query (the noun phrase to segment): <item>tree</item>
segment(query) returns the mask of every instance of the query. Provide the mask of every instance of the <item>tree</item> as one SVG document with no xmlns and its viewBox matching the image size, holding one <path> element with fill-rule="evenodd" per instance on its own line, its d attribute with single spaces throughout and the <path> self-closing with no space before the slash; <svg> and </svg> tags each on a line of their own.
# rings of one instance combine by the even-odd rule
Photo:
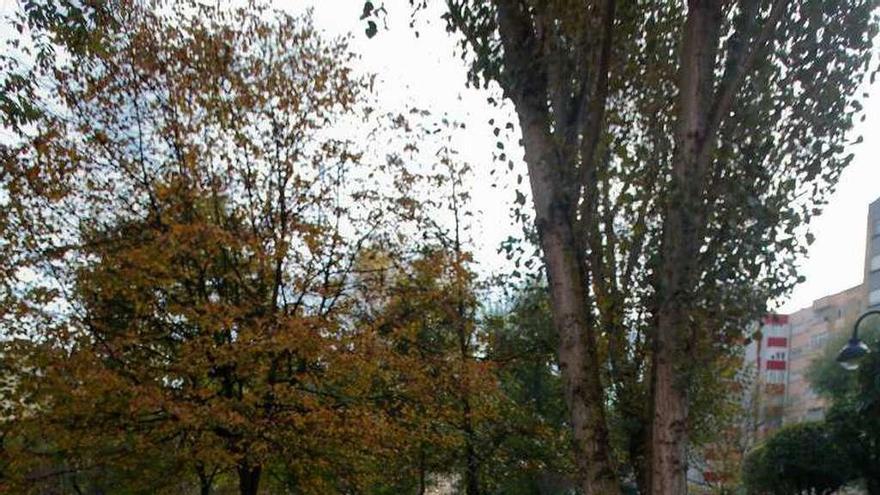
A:
<svg viewBox="0 0 880 495">
<path fill-rule="evenodd" d="M 863 480 L 868 491 L 871 495 L 880 493 L 880 471 L 877 466 L 880 459 L 880 391 L 877 382 L 880 371 L 880 360 L 876 353 L 870 353 L 862 361 L 857 371 L 847 370 L 841 367 L 835 359 L 839 351 L 851 336 L 848 332 L 840 332 L 811 363 L 807 376 L 811 385 L 818 393 L 831 402 L 825 417 L 830 433 L 850 466 L 854 476 Z M 870 318 L 862 328 L 862 337 L 872 349 L 876 349 L 878 337 L 875 324 L 877 318 Z M 851 322 L 842 328 L 850 328 Z"/>
<path fill-rule="evenodd" d="M 759 428 L 760 388 L 763 384 L 756 380 L 756 371 L 751 367 L 742 368 L 742 355 L 717 362 L 715 367 L 704 369 L 700 373 L 717 374 L 717 379 L 699 378 L 695 381 L 707 387 L 694 391 L 692 407 L 699 421 L 692 425 L 689 465 L 701 474 L 700 486 L 704 491 L 695 492 L 723 495 L 737 493 L 742 484 L 742 469 L 746 454 L 753 449 Z"/>
<path fill-rule="evenodd" d="M 40 109 L 3 150 L 0 291 L 4 363 L 18 372 L 10 397 L 12 414 L 3 417 L 8 486 L 33 492 L 64 475 L 75 485 L 119 475 L 134 492 L 179 491 L 168 465 L 198 481 L 205 494 L 217 479 L 233 477 L 242 495 L 255 495 L 273 469 L 285 468 L 301 494 L 358 490 L 372 482 L 374 459 L 392 451 L 401 433 L 394 413 L 401 408 L 392 389 L 380 388 L 383 357 L 392 350 L 372 325 L 354 325 L 359 263 L 372 250 L 395 252 L 395 238 L 383 215 L 392 209 L 359 148 L 332 133 L 332 125 L 358 117 L 359 102 L 370 82 L 353 74 L 345 41 L 321 39 L 308 17 L 294 18 L 253 4 L 228 10 L 188 1 L 155 6 L 126 1 L 101 34 L 101 50 L 67 51 L 49 64 L 37 63 L 27 77 L 44 85 L 32 96 Z"/>
<path fill-rule="evenodd" d="M 420 209 L 404 214 L 410 216 L 424 240 L 414 245 L 417 255 L 408 263 L 396 263 L 387 275 L 393 279 L 388 288 L 374 287 L 371 292 L 388 293 L 366 313 L 372 324 L 383 328 L 402 362 L 393 367 L 401 371 L 395 382 L 409 383 L 400 392 L 416 410 L 411 435 L 405 443 L 408 453 L 399 459 L 406 471 L 415 473 L 417 493 L 426 493 L 428 474 L 438 474 L 461 478 L 462 492 L 472 495 L 482 495 L 481 471 L 484 460 L 478 453 L 484 428 L 497 420 L 496 403 L 499 393 L 490 360 L 483 359 L 484 334 L 477 319 L 479 285 L 471 268 L 473 260 L 467 249 L 469 242 L 467 217 L 469 196 L 463 185 L 470 168 L 456 161 L 453 151 L 443 145 L 438 151 L 439 163 L 426 167 L 409 167 L 405 173 L 406 203 L 420 205 Z M 429 199 L 424 200 L 408 199 L 420 195 Z M 451 217 L 447 223 L 443 221 L 444 212 Z"/>
<path fill-rule="evenodd" d="M 777 432 L 761 446 L 749 454 L 745 462 L 744 475 L 745 484 L 750 494 L 786 495 L 827 494 L 834 493 L 850 479 L 852 474 L 848 460 L 825 424 L 821 422 L 814 422 L 787 426 Z"/>
<path fill-rule="evenodd" d="M 444 17 L 450 30 L 460 34 L 461 51 L 470 64 L 470 82 L 478 86 L 496 82 L 516 111 L 534 208 L 534 220 L 548 280 L 578 467 L 585 494 L 618 494 L 621 471 L 610 452 L 607 404 L 636 410 L 650 425 L 648 431 L 633 430 L 631 470 L 649 494 L 684 493 L 691 396 L 695 371 L 737 347 L 743 329 L 765 312 L 767 300 L 787 292 L 798 279 L 792 262 L 803 249 L 803 226 L 816 214 L 851 156 L 844 153 L 845 134 L 861 107 L 853 95 L 867 68 L 876 27 L 872 1 L 689 1 L 686 9 L 673 1 L 623 5 L 613 0 L 588 2 L 504 0 L 484 1 L 448 1 Z M 371 2 L 364 2 L 364 17 L 381 15 Z M 427 6 L 427 1 L 411 1 L 416 10 Z M 644 412 L 631 405 L 650 403 Z"/>
<path fill-rule="evenodd" d="M 8 51 L 0 57 L 0 87 L 4 88 L 0 96 L 0 121 L 4 126 L 17 130 L 37 120 L 44 109 L 39 106 L 39 81 L 28 77 L 28 69 L 24 59 L 31 59 L 44 69 L 50 68 L 54 62 L 57 51 L 67 51 L 75 55 L 82 56 L 99 52 L 105 43 L 106 28 L 117 22 L 112 12 L 121 5 L 115 2 L 91 2 L 31 0 L 22 4 L 19 12 L 5 21 L 21 35 L 28 34 L 20 39 L 13 38 L 7 45 Z"/>
<path fill-rule="evenodd" d="M 570 492 L 576 485 L 576 475 L 573 471 L 573 460 L 568 446 L 571 442 L 556 354 L 557 345 L 545 287 L 515 287 L 507 307 L 494 311 L 488 322 L 489 342 L 488 355 L 496 364 L 505 400 L 499 420 L 486 442 L 494 455 L 487 464 L 487 479 L 492 490 L 488 493 L 534 495 L 556 495 Z"/>
<path fill-rule="evenodd" d="M 836 360 L 838 354 L 851 337 L 851 329 L 855 320 L 849 319 L 840 325 L 841 331 L 832 334 L 822 350 L 810 363 L 805 375 L 813 390 L 827 400 L 834 402 L 847 400 L 859 394 L 859 380 L 860 372 L 844 369 Z M 863 331 L 861 337 L 871 349 L 875 348 L 878 342 L 878 337 L 876 333 L 871 331 L 870 325 L 866 325 L 867 332 Z"/>
</svg>

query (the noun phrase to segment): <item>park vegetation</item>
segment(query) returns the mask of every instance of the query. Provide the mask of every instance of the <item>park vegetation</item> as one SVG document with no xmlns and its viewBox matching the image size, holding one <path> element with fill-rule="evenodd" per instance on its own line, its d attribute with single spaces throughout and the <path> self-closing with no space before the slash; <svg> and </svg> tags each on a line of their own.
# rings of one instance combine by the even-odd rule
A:
<svg viewBox="0 0 880 495">
<path fill-rule="evenodd" d="M 875 353 L 868 354 L 861 362 L 858 370 L 843 369 L 835 360 L 837 354 L 852 335 L 845 330 L 836 335 L 810 365 L 807 375 L 812 387 L 829 404 L 825 416 L 821 421 L 788 427 L 774 434 L 748 456 L 744 471 L 744 480 L 751 493 L 760 494 L 789 495 L 833 493 L 845 485 L 861 487 L 870 495 L 880 494 L 880 471 L 876 468 L 880 457 L 880 386 L 877 379 L 880 374 L 880 357 Z M 872 317 L 866 320 L 864 339 L 873 350 L 877 348 L 880 318 Z"/>
<path fill-rule="evenodd" d="M 625 2 L 613 0 L 449 0 L 441 15 L 449 30 L 458 36 L 460 54 L 469 65 L 469 84 L 498 92 L 514 109 L 515 119 L 502 127 L 521 142 L 531 198 L 529 236 L 539 244 L 548 282 L 554 325 L 560 337 L 558 351 L 582 492 L 587 495 L 617 495 L 625 479 L 636 479 L 641 492 L 656 495 L 687 493 L 688 451 L 701 413 L 691 405 L 698 400 L 702 371 L 720 366 L 745 338 L 744 332 L 767 311 L 767 301 L 784 295 L 800 280 L 794 263 L 811 239 L 803 227 L 818 213 L 852 155 L 845 150 L 849 130 L 862 108 L 856 92 L 871 66 L 871 46 L 876 33 L 875 1 L 867 0 L 712 0 Z M 633 419 L 622 457 L 610 428 L 615 415 Z M 366 0 L 367 34 L 378 35 L 375 20 L 385 10 Z M 410 0 L 414 12 L 430 11 L 428 0 Z"/>
<path fill-rule="evenodd" d="M 370 74 L 359 74 L 348 39 L 327 38 L 306 15 L 292 16 L 256 0 L 236 6 L 189 0 L 32 1 L 6 22 L 17 32 L 0 58 L 0 335 L 0 493 L 148 494 L 157 493 L 425 494 L 435 485 L 450 484 L 464 494 L 685 494 L 688 459 L 701 449 L 718 449 L 741 417 L 739 357 L 748 327 L 799 279 L 793 266 L 806 241 L 805 226 L 818 211 L 851 156 L 844 152 L 847 133 L 860 108 L 854 93 L 869 65 L 875 22 L 872 1 L 709 0 L 645 3 L 494 0 L 445 2 L 443 17 L 470 66 L 469 81 L 512 102 L 516 120 L 497 127 L 499 158 L 506 170 L 511 154 L 524 152 L 530 191 L 517 194 L 512 216 L 523 224 L 524 237 L 505 246 L 518 265 L 536 267 L 526 281 L 482 277 L 472 251 L 469 167 L 455 152 L 455 120 L 411 107 L 378 111 Z M 372 37 L 385 8 L 366 1 L 361 13 Z M 428 3 L 410 1 L 416 15 Z M 522 140 L 518 152 L 504 137 Z"/>
</svg>

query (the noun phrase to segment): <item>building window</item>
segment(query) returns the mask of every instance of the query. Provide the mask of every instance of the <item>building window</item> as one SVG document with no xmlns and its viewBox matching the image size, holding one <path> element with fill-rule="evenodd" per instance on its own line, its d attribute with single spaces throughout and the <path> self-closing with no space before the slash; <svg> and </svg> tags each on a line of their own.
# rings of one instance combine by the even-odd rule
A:
<svg viewBox="0 0 880 495">
<path fill-rule="evenodd" d="M 872 306 L 876 305 L 880 305 L 880 289 L 876 289 L 872 291 L 871 291 L 869 295 L 869 305 Z"/>
<path fill-rule="evenodd" d="M 766 371 L 765 378 L 766 383 L 771 384 L 781 384 L 785 383 L 785 370 L 780 370 L 771 369 Z"/>
<path fill-rule="evenodd" d="M 876 236 L 880 236 L 880 218 L 876 218 L 874 222 L 874 235 Z"/>
<path fill-rule="evenodd" d="M 796 347 L 791 349 L 791 358 L 794 359 L 800 357 L 803 353 L 804 350 L 803 347 Z"/>
<path fill-rule="evenodd" d="M 786 327 L 782 326 L 772 326 L 764 326 L 762 333 L 769 338 L 770 337 L 782 337 L 787 336 L 788 332 Z"/>
<path fill-rule="evenodd" d="M 872 258 L 870 262 L 870 271 L 875 271 L 880 270 L 880 254 L 875 254 Z"/>
<path fill-rule="evenodd" d="M 810 344 L 812 349 L 818 349 L 824 347 L 830 335 L 826 332 L 822 333 L 818 334 L 811 337 L 811 342 Z M 877 291 L 879 297 L 880 295 L 880 291 Z"/>
</svg>

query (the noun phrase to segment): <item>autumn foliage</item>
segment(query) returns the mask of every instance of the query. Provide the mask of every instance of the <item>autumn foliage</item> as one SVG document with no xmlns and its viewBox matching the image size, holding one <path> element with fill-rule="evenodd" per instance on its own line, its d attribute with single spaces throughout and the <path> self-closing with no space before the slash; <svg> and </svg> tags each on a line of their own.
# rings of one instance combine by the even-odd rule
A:
<svg viewBox="0 0 880 495">
<path fill-rule="evenodd" d="M 380 493 L 417 485 L 424 491 L 429 473 L 451 475 L 460 463 L 478 487 L 477 436 L 482 424 L 498 419 L 498 378 L 477 335 L 477 286 L 455 216 L 455 244 L 436 213 L 447 201 L 419 203 L 408 192 L 424 183 L 437 190 L 452 185 L 447 200 L 464 205 L 454 183 L 462 169 L 450 160 L 404 168 L 416 148 L 402 145 L 382 158 L 340 136 L 340 127 L 376 121 L 365 101 L 369 80 L 354 74 L 346 41 L 319 37 L 308 16 L 296 18 L 255 5 L 227 10 L 192 2 L 151 5 L 123 2 L 106 23 L 75 38 L 90 49 L 71 44 L 58 60 L 41 59 L 28 70 L 41 84 L 38 109 L 2 151 L 2 316 L 4 381 L 2 473 L 0 492 L 177 493 L 234 485 L 246 495 L 271 485 L 273 493 Z M 397 116 L 385 126 L 406 141 L 407 117 Z"/>
</svg>

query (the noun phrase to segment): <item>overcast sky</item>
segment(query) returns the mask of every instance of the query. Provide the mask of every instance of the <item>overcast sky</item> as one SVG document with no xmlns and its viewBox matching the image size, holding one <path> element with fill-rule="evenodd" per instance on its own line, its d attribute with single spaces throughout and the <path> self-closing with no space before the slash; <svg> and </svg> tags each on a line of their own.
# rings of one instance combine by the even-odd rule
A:
<svg viewBox="0 0 880 495">
<path fill-rule="evenodd" d="M 359 15 L 363 2 L 359 0 L 276 0 L 275 4 L 292 12 L 300 12 L 309 7 L 314 7 L 315 21 L 319 28 L 334 36 L 352 33 L 352 46 L 362 57 L 360 62 L 364 71 L 378 74 L 376 89 L 381 99 L 391 108 L 409 104 L 427 107 L 437 113 L 445 113 L 467 124 L 467 131 L 459 134 L 455 145 L 475 168 L 474 194 L 479 224 L 476 234 L 478 260 L 492 271 L 505 267 L 502 257 L 496 253 L 498 243 L 518 230 L 510 225 L 509 211 L 514 195 L 510 188 L 492 188 L 489 173 L 496 142 L 487 121 L 493 118 L 502 123 L 512 118 L 509 108 L 496 108 L 485 102 L 490 92 L 465 88 L 465 66 L 454 55 L 454 42 L 445 32 L 437 11 L 422 14 L 418 21 L 419 37 L 409 28 L 408 0 L 385 0 L 389 7 L 388 28 L 373 39 L 367 39 Z M 856 134 L 864 135 L 864 143 L 851 147 L 856 159 L 845 172 L 830 203 L 821 217 L 814 220 L 812 227 L 816 240 L 802 264 L 802 274 L 807 278 L 787 300 L 779 302 L 781 312 L 790 312 L 810 305 L 814 299 L 860 284 L 863 276 L 867 210 L 867 204 L 880 196 L 880 89 L 875 86 L 865 104 L 868 119 L 857 125 Z M 15 0 L 0 0 L 0 13 L 15 8 Z M 519 163 L 515 173 L 524 173 L 524 167 Z"/>
</svg>

